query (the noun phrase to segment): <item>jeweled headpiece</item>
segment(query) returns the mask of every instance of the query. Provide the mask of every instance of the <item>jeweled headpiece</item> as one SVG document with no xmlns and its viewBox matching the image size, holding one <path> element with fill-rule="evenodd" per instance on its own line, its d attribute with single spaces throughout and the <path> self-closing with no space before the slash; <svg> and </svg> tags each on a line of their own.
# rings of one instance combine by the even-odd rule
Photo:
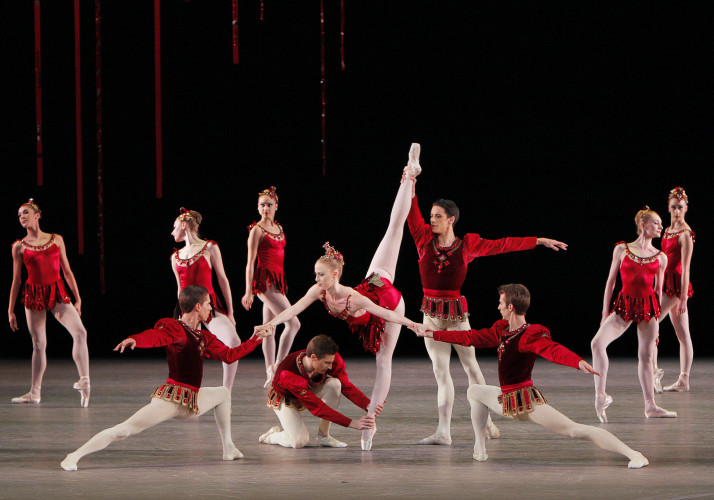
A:
<svg viewBox="0 0 714 500">
<path fill-rule="evenodd" d="M 328 260 L 332 259 L 344 266 L 344 260 L 343 255 L 334 248 L 335 247 L 330 246 L 329 242 L 327 242 L 322 246 L 325 250 L 325 254 L 319 259 L 324 260 Z"/>
<path fill-rule="evenodd" d="M 670 192 L 668 199 L 676 198 L 676 199 L 680 201 L 684 200 L 687 204 L 688 202 L 688 197 L 685 191 L 682 187 L 678 186 L 673 189 Z"/>
<path fill-rule="evenodd" d="M 258 193 L 260 195 L 258 196 L 266 195 L 274 199 L 278 202 L 278 197 L 276 191 L 276 187 L 272 186 L 271 186 L 270 187 Z"/>
<path fill-rule="evenodd" d="M 29 198 L 27 202 L 22 204 L 22 206 L 28 206 L 32 208 L 36 213 L 41 213 L 41 211 L 37 205 L 35 203 L 33 198 Z"/>
<path fill-rule="evenodd" d="M 181 206 L 180 210 L 181 212 L 177 219 L 181 222 L 186 222 L 190 219 L 194 220 L 194 222 L 198 223 L 198 222 L 195 217 L 190 213 L 192 212 L 188 210 Z"/>
</svg>

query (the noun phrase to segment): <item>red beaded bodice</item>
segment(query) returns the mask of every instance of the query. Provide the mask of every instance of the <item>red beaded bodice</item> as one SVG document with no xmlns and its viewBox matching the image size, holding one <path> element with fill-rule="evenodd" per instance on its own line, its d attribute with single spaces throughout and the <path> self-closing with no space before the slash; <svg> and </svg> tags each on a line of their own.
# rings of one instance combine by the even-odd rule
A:
<svg viewBox="0 0 714 500">
<path fill-rule="evenodd" d="M 631 252 L 627 244 L 623 242 L 625 246 L 626 253 L 620 265 L 620 274 L 623 286 L 622 291 L 625 295 L 632 297 L 647 297 L 652 295 L 654 286 L 655 277 L 658 271 L 660 263 L 658 257 L 661 252 L 657 252 L 655 255 L 647 257 L 640 257 Z"/>
<path fill-rule="evenodd" d="M 51 234 L 50 240 L 46 243 L 42 245 L 31 245 L 22 240 L 21 241 L 23 248 L 23 260 L 28 272 L 28 276 L 27 283 L 33 285 L 45 285 L 60 281 L 60 252 L 59 248 L 55 242 L 55 234 Z"/>
<path fill-rule="evenodd" d="M 201 250 L 194 255 L 186 259 L 179 258 L 179 250 L 175 249 L 174 254 L 176 270 L 179 276 L 180 285 L 181 289 L 191 285 L 204 286 L 209 292 L 209 294 L 215 294 L 212 284 L 212 269 L 204 255 L 209 244 L 217 242 L 208 239 Z"/>
</svg>

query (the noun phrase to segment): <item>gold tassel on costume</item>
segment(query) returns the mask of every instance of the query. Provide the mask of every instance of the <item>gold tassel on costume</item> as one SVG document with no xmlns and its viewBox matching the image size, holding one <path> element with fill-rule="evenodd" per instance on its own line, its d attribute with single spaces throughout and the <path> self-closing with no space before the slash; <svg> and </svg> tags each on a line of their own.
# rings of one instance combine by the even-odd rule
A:
<svg viewBox="0 0 714 500">
<path fill-rule="evenodd" d="M 534 411 L 535 405 L 547 404 L 547 401 L 541 392 L 534 386 L 529 386 L 502 394 L 498 396 L 498 400 L 502 405 L 503 411 L 503 415 L 514 417 L 519 414 L 529 413 Z"/>
<path fill-rule="evenodd" d="M 182 386 L 170 384 L 163 384 L 155 389 L 150 397 L 176 404 L 191 409 L 194 413 L 199 414 L 199 409 L 197 403 L 197 399 L 198 393 L 188 388 Z"/>
</svg>

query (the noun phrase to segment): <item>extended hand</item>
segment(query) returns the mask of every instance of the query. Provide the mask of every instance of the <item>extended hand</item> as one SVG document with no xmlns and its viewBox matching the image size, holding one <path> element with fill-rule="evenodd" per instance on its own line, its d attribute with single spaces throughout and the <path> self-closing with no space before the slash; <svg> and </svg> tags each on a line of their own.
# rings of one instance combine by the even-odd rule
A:
<svg viewBox="0 0 714 500">
<path fill-rule="evenodd" d="M 251 307 L 254 299 L 254 295 L 250 292 L 245 294 L 241 300 L 241 302 L 243 306 L 246 310 L 250 310 Z"/>
<path fill-rule="evenodd" d="M 556 251 L 563 250 L 567 250 L 568 244 L 555 240 L 547 238 L 537 238 L 537 245 L 543 245 L 547 247 Z"/>
<path fill-rule="evenodd" d="M 383 403 L 377 404 L 374 410 L 374 415 L 375 417 L 379 415 L 383 410 L 384 409 L 384 405 L 386 402 L 386 401 Z"/>
<path fill-rule="evenodd" d="M 264 325 L 259 325 L 254 327 L 254 334 L 260 334 L 261 336 L 262 337 L 273 334 L 275 330 L 275 325 L 269 324 L 262 324 Z"/>
<path fill-rule="evenodd" d="M 595 371 L 593 367 L 588 363 L 584 360 L 579 361 L 579 369 L 585 372 L 586 373 L 595 374 L 593 375 L 601 376 L 601 374 Z"/>
<path fill-rule="evenodd" d="M 358 420 L 351 420 L 349 427 L 359 430 L 371 429 L 375 427 L 375 421 L 376 415 L 365 415 Z"/>
<path fill-rule="evenodd" d="M 131 338 L 126 338 L 119 344 L 114 348 L 114 351 L 120 350 L 120 353 L 123 353 L 125 348 L 128 347 L 133 350 L 135 348 L 136 344 L 136 343 L 135 339 Z"/>
</svg>

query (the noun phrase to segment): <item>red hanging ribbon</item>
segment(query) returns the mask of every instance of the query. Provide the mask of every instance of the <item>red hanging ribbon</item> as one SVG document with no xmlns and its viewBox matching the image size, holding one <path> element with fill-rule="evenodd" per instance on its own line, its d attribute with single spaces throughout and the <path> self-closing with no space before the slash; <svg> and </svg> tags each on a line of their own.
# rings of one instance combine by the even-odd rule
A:
<svg viewBox="0 0 714 500">
<path fill-rule="evenodd" d="M 161 56 L 160 33 L 160 0 L 154 0 L 154 7 L 155 35 L 155 115 L 156 147 L 156 198 L 162 198 L 162 140 L 161 117 Z"/>
<path fill-rule="evenodd" d="M 322 175 L 326 176 L 326 101 L 325 78 L 325 17 L 324 0 L 320 0 L 320 17 L 321 39 L 321 104 L 322 108 L 321 119 L 321 130 L 322 160 Z"/>
<path fill-rule="evenodd" d="M 260 0 L 260 15 L 259 19 L 260 21 L 264 21 L 264 4 L 263 0 Z"/>
<path fill-rule="evenodd" d="M 239 64 L 239 58 L 238 43 L 239 39 L 238 22 L 238 0 L 232 0 L 232 28 L 233 60 L 233 64 Z"/>
<path fill-rule="evenodd" d="M 75 109 L 76 131 L 76 159 L 77 181 L 77 214 L 78 236 L 78 253 L 83 255 L 84 246 L 83 223 L 83 176 L 82 153 L 82 132 L 81 109 L 81 80 L 80 47 L 80 23 L 79 0 L 74 0 L 75 48 Z"/>
<path fill-rule="evenodd" d="M 341 70 L 344 71 L 345 69 L 345 55 L 344 51 L 345 19 L 345 9 L 344 0 L 340 0 L 340 11 L 341 15 L 340 20 L 340 44 L 341 66 Z"/>
<path fill-rule="evenodd" d="M 43 168 L 42 145 L 42 114 L 41 110 L 42 106 L 41 91 L 41 40 L 40 17 L 40 0 L 35 0 L 34 5 L 35 53 L 35 86 L 36 108 L 36 154 L 37 176 L 37 186 L 43 186 Z"/>
<path fill-rule="evenodd" d="M 101 30 L 101 0 L 95 0 L 95 66 L 96 88 L 96 115 L 97 178 L 98 210 L 98 234 L 99 256 L 99 270 L 100 290 L 103 295 L 106 291 L 105 286 L 105 268 L 104 235 L 103 192 L 103 159 L 102 136 L 102 98 L 101 75 L 102 63 Z"/>
</svg>

